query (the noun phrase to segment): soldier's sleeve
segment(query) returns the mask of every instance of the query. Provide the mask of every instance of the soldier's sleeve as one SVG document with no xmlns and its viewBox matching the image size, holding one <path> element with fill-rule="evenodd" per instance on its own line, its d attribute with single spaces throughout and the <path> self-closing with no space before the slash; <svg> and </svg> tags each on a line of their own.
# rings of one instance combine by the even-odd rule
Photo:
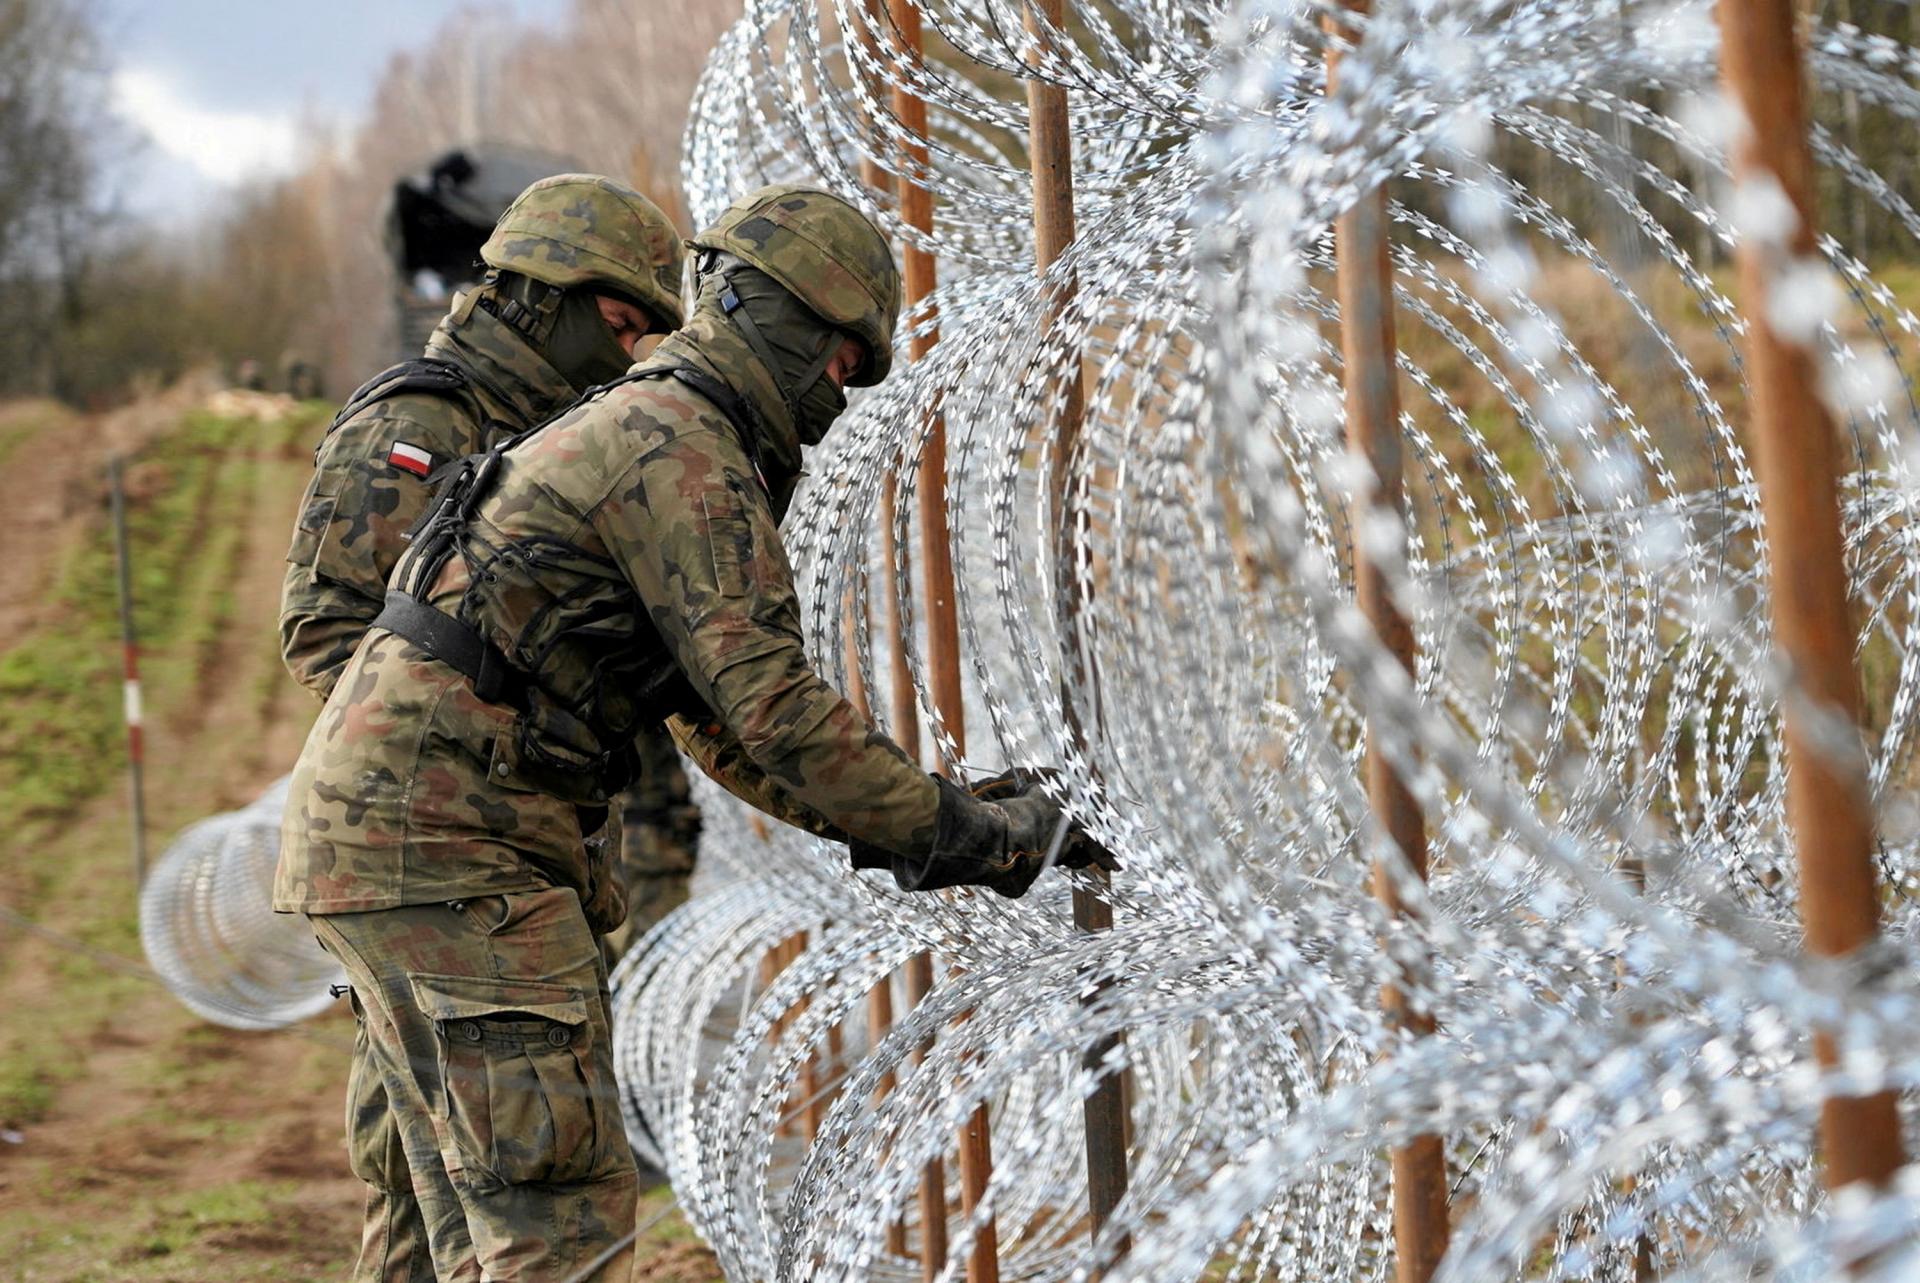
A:
<svg viewBox="0 0 1920 1283">
<path fill-rule="evenodd" d="M 466 449 L 454 406 L 407 396 L 372 407 L 330 432 L 316 453 L 316 469 L 303 496 L 287 561 L 280 617 L 281 654 L 290 673 L 317 696 L 325 700 L 370 623 L 382 608 L 387 579 L 405 547 L 404 534 L 432 496 L 427 473 Z"/>
<path fill-rule="evenodd" d="M 842 833 L 901 854 L 924 854 L 934 840 L 939 798 L 936 783 L 814 672 L 805 655 L 790 570 L 765 493 L 738 448 L 709 430 L 673 438 L 626 469 L 592 519 L 608 551 L 624 563 L 661 636 L 694 686 L 765 783 Z"/>
<path fill-rule="evenodd" d="M 846 842 L 848 835 L 785 792 L 751 761 L 737 737 L 718 724 L 698 725 L 678 715 L 668 721 L 668 729 L 677 745 L 702 771 L 736 797 L 774 818 L 831 841 Z"/>
</svg>

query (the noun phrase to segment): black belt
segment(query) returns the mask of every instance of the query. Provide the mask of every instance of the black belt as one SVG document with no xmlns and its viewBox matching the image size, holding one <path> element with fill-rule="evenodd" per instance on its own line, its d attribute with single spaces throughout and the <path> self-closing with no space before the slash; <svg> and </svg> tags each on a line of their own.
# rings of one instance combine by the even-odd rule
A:
<svg viewBox="0 0 1920 1283">
<path fill-rule="evenodd" d="M 529 679 L 526 674 L 511 664 L 499 648 L 458 619 L 403 592 L 388 591 L 383 609 L 370 625 L 407 640 L 469 679 L 481 701 L 527 711 Z"/>
</svg>

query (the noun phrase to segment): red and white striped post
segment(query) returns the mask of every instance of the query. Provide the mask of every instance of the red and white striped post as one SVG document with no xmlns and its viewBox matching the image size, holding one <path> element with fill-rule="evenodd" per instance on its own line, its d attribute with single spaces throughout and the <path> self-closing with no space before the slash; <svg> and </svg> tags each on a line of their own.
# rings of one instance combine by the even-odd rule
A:
<svg viewBox="0 0 1920 1283">
<path fill-rule="evenodd" d="M 124 714 L 128 736 L 128 757 L 132 816 L 132 846 L 137 886 L 143 884 L 146 862 L 145 835 L 146 831 L 143 778 L 143 714 L 131 582 L 130 551 L 126 521 L 122 458 L 117 454 L 110 457 L 108 469 L 117 567 L 119 605 L 123 646 L 123 688 Z"/>
</svg>

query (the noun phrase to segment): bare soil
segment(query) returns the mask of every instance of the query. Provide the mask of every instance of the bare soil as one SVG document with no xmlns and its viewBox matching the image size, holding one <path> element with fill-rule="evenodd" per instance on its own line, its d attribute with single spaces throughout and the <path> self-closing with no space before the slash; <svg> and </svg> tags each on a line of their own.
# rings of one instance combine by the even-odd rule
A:
<svg viewBox="0 0 1920 1283">
<path fill-rule="evenodd" d="M 0 1279 L 29 1283 L 345 1279 L 357 1248 L 362 1192 L 345 1165 L 340 1122 L 352 1023 L 344 1007 L 289 1030 L 246 1034 L 198 1022 L 146 971 L 133 926 L 127 804 L 118 782 L 55 826 L 0 825 L 0 1057 Z M 218 523 L 204 541 L 224 562 L 198 609 L 220 612 L 221 627 L 180 652 L 155 654 L 149 702 L 149 790 L 153 854 L 186 822 L 248 802 L 291 765 L 317 706 L 278 670 L 274 625 L 287 532 L 306 473 L 309 441 L 263 425 L 240 493 L 221 492 Z M 47 591 L 67 548 L 106 521 L 100 478 L 107 450 L 162 439 L 206 393 L 186 388 L 109 418 L 82 418 L 49 406 L 0 407 L 0 509 L 12 513 L 0 551 L 0 655 L 62 623 Z M 652 1283 L 709 1283 L 720 1278 L 711 1255 L 675 1216 L 648 1234 L 634 1277 Z M 166 471 L 132 469 L 131 485 L 166 485 Z M 668 1198 L 663 1192 L 642 1205 L 646 1217 Z"/>
</svg>

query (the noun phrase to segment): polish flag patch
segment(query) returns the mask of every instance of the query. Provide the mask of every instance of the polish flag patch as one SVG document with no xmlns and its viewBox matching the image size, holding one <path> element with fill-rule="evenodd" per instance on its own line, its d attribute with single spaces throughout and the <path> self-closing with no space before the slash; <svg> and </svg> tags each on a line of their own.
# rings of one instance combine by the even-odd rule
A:
<svg viewBox="0 0 1920 1283">
<path fill-rule="evenodd" d="M 429 451 L 405 441 L 397 441 L 391 446 L 387 461 L 391 465 L 419 476 L 427 476 L 433 469 L 433 456 Z"/>
</svg>

